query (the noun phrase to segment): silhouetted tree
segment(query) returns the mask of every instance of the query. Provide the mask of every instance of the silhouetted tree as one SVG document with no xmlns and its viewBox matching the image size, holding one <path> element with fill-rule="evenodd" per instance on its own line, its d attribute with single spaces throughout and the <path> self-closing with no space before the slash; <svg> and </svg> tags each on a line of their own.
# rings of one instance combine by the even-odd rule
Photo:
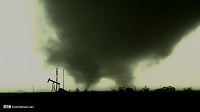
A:
<svg viewBox="0 0 200 112">
<path fill-rule="evenodd" d="M 112 92 L 116 92 L 116 90 L 112 88 L 111 89 Z"/>
<path fill-rule="evenodd" d="M 150 91 L 148 90 L 150 89 L 146 86 L 142 88 L 141 91 L 146 92 Z"/>
<path fill-rule="evenodd" d="M 80 92 L 80 91 L 77 87 L 75 92 Z"/>
<path fill-rule="evenodd" d="M 134 91 L 133 88 L 129 88 L 129 87 L 124 90 L 127 92 L 133 92 Z"/>
<path fill-rule="evenodd" d="M 161 88 L 155 90 L 155 92 L 175 92 L 176 90 L 174 87 L 170 86 Z"/>
<path fill-rule="evenodd" d="M 83 93 L 84 92 L 89 92 L 89 90 L 88 89 L 84 89 Z"/>
<path fill-rule="evenodd" d="M 183 91 L 186 92 L 191 92 L 192 91 L 192 87 L 188 87 L 190 88 L 184 88 Z"/>
<path fill-rule="evenodd" d="M 125 88 L 123 87 L 119 87 L 119 92 L 125 92 Z"/>
</svg>

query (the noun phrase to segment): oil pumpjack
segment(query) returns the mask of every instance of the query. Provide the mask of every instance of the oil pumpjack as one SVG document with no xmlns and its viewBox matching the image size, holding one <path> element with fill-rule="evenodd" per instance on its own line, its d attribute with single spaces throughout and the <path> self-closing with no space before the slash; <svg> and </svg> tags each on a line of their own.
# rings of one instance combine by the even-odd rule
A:
<svg viewBox="0 0 200 112">
<path fill-rule="evenodd" d="M 50 80 L 52 83 L 52 92 L 57 92 L 58 90 L 59 87 L 60 89 L 60 83 L 58 81 L 58 68 L 56 68 L 56 81 L 53 80 L 49 78 L 47 82 L 47 84 Z"/>
<path fill-rule="evenodd" d="M 55 91 L 53 92 L 57 92 L 57 85 L 61 86 L 60 85 L 60 83 L 50 79 L 50 77 L 47 82 L 47 84 L 50 80 L 52 83 L 52 92 Z M 56 83 L 56 88 L 55 86 Z"/>
<path fill-rule="evenodd" d="M 56 92 L 61 91 L 61 92 L 65 91 L 64 88 L 64 68 L 63 71 L 63 88 L 64 89 L 60 88 L 60 83 L 58 81 L 58 68 L 56 68 L 56 81 L 53 80 L 49 78 L 47 82 L 48 84 L 50 80 L 52 83 L 52 92 Z"/>
</svg>

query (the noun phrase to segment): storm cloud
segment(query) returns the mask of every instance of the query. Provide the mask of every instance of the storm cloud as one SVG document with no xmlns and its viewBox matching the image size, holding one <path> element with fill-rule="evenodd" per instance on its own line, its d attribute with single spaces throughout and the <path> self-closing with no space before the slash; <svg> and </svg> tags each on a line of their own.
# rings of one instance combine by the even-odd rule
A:
<svg viewBox="0 0 200 112">
<path fill-rule="evenodd" d="M 44 45 L 46 54 L 48 57 L 47 61 L 51 64 L 63 66 L 69 71 L 71 76 L 73 76 L 76 82 L 85 84 L 87 88 L 96 83 L 103 77 L 108 77 L 113 79 L 119 86 L 127 86 L 133 83 L 133 75 L 132 70 L 134 69 L 132 65 L 136 64 L 143 59 L 151 57 L 157 60 L 162 59 L 169 56 L 175 45 L 181 40 L 184 35 L 193 30 L 199 25 L 200 15 L 200 2 L 193 3 L 192 2 L 164 1 L 153 1 L 143 2 L 135 0 L 70 0 L 42 0 L 47 15 L 46 17 L 49 21 L 50 25 L 55 29 L 60 42 L 57 43 L 50 39 L 48 45 Z"/>
</svg>

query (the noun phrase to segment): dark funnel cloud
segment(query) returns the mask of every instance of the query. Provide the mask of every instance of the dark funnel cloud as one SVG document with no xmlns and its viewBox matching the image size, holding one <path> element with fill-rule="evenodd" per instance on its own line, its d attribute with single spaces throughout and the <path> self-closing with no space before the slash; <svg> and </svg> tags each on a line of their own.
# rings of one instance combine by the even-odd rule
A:
<svg viewBox="0 0 200 112">
<path fill-rule="evenodd" d="M 195 29 L 198 25 L 200 18 L 200 2 L 192 2 L 188 0 L 188 2 L 179 1 L 150 1 L 146 2 L 130 0 L 42 0 L 47 14 L 47 18 L 54 29 L 56 29 L 60 43 L 57 43 L 52 40 L 50 40 L 45 50 L 48 57 L 48 63 L 55 65 L 64 66 L 69 71 L 71 76 L 73 76 L 76 82 L 85 84 L 87 88 L 96 83 L 103 77 L 111 78 L 120 86 L 129 86 L 129 84 L 133 84 L 133 80 L 132 65 L 137 65 L 137 63 L 143 59 L 151 57 L 157 60 L 162 59 L 169 56 L 174 47 L 181 39 L 184 35 Z"/>
</svg>

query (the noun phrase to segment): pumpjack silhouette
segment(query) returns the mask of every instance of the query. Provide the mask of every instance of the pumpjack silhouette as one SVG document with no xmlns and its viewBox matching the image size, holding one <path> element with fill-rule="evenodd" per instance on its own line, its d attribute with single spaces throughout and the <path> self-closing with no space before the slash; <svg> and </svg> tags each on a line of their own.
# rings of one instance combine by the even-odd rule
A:
<svg viewBox="0 0 200 112">
<path fill-rule="evenodd" d="M 66 90 L 64 90 L 64 68 L 63 71 L 63 88 L 60 88 L 60 83 L 58 81 L 58 68 L 56 68 L 56 81 L 53 80 L 49 78 L 47 81 L 48 84 L 50 80 L 52 83 L 52 88 L 51 92 L 66 92 Z"/>
<path fill-rule="evenodd" d="M 47 82 L 48 84 L 50 80 L 52 83 L 52 92 L 57 92 L 58 88 L 57 87 L 58 84 L 60 89 L 60 83 L 56 81 L 52 80 L 49 78 Z M 55 85 L 56 83 L 56 87 Z"/>
</svg>

